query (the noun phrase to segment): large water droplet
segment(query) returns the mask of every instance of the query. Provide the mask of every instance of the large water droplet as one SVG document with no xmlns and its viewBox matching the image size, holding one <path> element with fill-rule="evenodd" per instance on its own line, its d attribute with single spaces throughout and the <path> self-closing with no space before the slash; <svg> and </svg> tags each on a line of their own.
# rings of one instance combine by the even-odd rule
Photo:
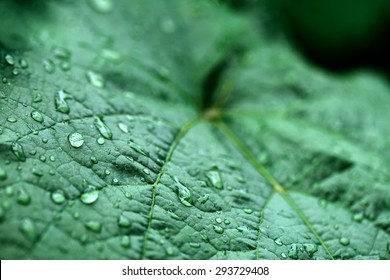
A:
<svg viewBox="0 0 390 280">
<path fill-rule="evenodd" d="M 209 170 L 206 174 L 207 182 L 210 187 L 213 187 L 219 189 L 223 189 L 223 185 L 221 175 L 218 169 L 211 169 L 213 170 Z"/>
<path fill-rule="evenodd" d="M 66 91 L 62 90 L 58 91 L 55 97 L 55 107 L 57 111 L 63 113 L 67 114 L 70 112 L 70 108 L 66 100 L 70 98 L 70 96 Z"/>
<path fill-rule="evenodd" d="M 100 233 L 101 232 L 102 226 L 100 222 L 94 221 L 88 221 L 85 223 L 85 227 L 89 230 L 96 233 Z"/>
<path fill-rule="evenodd" d="M 188 207 L 192 206 L 192 195 L 189 189 L 181 183 L 180 182 L 177 177 L 174 177 L 175 183 L 176 181 L 177 194 L 179 199 L 182 204 Z"/>
<path fill-rule="evenodd" d="M 111 0 L 88 0 L 88 3 L 93 10 L 98 13 L 105 14 L 110 13 L 113 9 L 113 2 L 112 4 Z"/>
<path fill-rule="evenodd" d="M 38 235 L 36 227 L 33 221 L 32 220 L 27 218 L 22 220 L 20 225 L 20 229 L 24 236 L 31 241 L 35 241 L 37 239 Z"/>
<path fill-rule="evenodd" d="M 1 167 L 0 168 L 0 180 L 5 180 L 7 178 L 7 174 L 5 170 Z"/>
<path fill-rule="evenodd" d="M 28 205 L 29 203 L 30 205 L 31 199 L 30 195 L 23 189 L 20 189 L 17 194 L 16 200 L 19 204 L 24 205 Z"/>
<path fill-rule="evenodd" d="M 65 196 L 63 191 L 62 190 L 58 190 L 56 191 L 51 194 L 51 198 L 54 203 L 58 204 L 62 204 L 65 200 Z"/>
<path fill-rule="evenodd" d="M 13 56 L 9 54 L 6 54 L 4 58 L 6 63 L 9 65 L 13 66 L 15 64 L 15 60 Z"/>
<path fill-rule="evenodd" d="M 288 251 L 288 255 L 290 258 L 295 260 L 298 259 L 298 248 L 296 244 L 292 244 L 289 248 Z"/>
<path fill-rule="evenodd" d="M 94 122 L 95 127 L 97 128 L 99 132 L 104 138 L 108 139 L 112 139 L 112 133 L 110 129 L 99 117 L 95 117 Z"/>
<path fill-rule="evenodd" d="M 47 60 L 43 60 L 42 62 L 44 69 L 47 73 L 54 73 L 55 69 L 55 65 L 53 61 L 49 59 Z"/>
<path fill-rule="evenodd" d="M 15 142 L 11 145 L 11 149 L 13 153 L 17 158 L 20 161 L 25 161 L 26 159 L 23 148 L 20 144 Z"/>
<path fill-rule="evenodd" d="M 219 234 L 220 234 L 224 233 L 224 229 L 222 227 L 218 226 L 213 226 L 214 231 Z"/>
<path fill-rule="evenodd" d="M 69 133 L 68 139 L 71 146 L 75 148 L 79 148 L 84 144 L 84 140 L 82 135 L 79 133 L 71 133 L 70 135 Z"/>
<path fill-rule="evenodd" d="M 95 190 L 89 190 L 89 191 L 82 194 L 80 200 L 85 204 L 91 204 L 97 201 L 97 200 L 99 196 L 99 191 Z"/>
<path fill-rule="evenodd" d="M 349 245 L 350 241 L 347 237 L 342 237 L 339 239 L 339 243 L 344 246 L 345 246 Z"/>
<path fill-rule="evenodd" d="M 127 228 L 131 226 L 131 222 L 128 218 L 123 215 L 120 215 L 118 219 L 118 226 L 120 227 Z"/>
<path fill-rule="evenodd" d="M 123 236 L 120 241 L 120 245 L 124 248 L 130 248 L 131 246 L 131 240 L 129 236 Z"/>
<path fill-rule="evenodd" d="M 42 123 L 43 121 L 43 117 L 41 113 L 37 111 L 32 111 L 31 113 L 31 117 L 36 121 Z"/>
<path fill-rule="evenodd" d="M 310 257 L 312 257 L 314 253 L 318 251 L 318 246 L 314 244 L 313 244 L 308 243 L 303 245 L 304 249 Z"/>
<path fill-rule="evenodd" d="M 93 71 L 87 71 L 86 75 L 87 75 L 88 82 L 92 85 L 98 88 L 103 88 L 105 84 L 105 81 L 102 75 Z"/>
<path fill-rule="evenodd" d="M 172 247 L 167 247 L 166 250 L 167 255 L 173 255 L 174 251 Z"/>
</svg>

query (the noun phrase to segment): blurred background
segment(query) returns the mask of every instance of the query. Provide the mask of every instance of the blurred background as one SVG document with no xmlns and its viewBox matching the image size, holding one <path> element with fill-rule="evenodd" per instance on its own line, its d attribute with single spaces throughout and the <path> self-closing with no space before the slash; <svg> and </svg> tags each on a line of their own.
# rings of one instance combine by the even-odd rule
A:
<svg viewBox="0 0 390 280">
<path fill-rule="evenodd" d="M 286 36 L 293 45 L 311 61 L 332 71 L 343 72 L 359 68 L 371 69 L 383 72 L 390 78 L 390 0 L 223 0 L 234 8 L 251 14 L 265 25 L 271 36 Z"/>
</svg>

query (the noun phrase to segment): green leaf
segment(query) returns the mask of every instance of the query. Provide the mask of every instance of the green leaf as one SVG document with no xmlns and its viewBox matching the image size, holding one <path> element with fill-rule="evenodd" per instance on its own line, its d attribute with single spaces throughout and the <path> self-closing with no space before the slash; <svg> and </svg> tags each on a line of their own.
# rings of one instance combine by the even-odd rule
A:
<svg viewBox="0 0 390 280">
<path fill-rule="evenodd" d="M 332 76 L 307 64 L 291 50 L 286 42 L 273 41 L 252 28 L 251 21 L 213 1 L 186 0 L 88 1 L 32 1 L 27 4 L 9 0 L 0 2 L 2 28 L 0 32 L 0 201 L 0 258 L 9 259 L 390 259 L 390 150 L 388 116 L 390 105 L 389 86 L 379 77 L 369 73 L 358 73 L 342 77 Z"/>
</svg>

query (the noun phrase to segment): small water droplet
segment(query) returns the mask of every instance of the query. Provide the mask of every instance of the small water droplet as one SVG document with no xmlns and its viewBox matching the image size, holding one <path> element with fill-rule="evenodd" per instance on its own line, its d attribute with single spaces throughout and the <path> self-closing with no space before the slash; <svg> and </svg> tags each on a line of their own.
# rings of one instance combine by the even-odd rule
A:
<svg viewBox="0 0 390 280">
<path fill-rule="evenodd" d="M 172 247 L 167 247 L 166 250 L 167 255 L 173 255 L 174 251 Z"/>
<path fill-rule="evenodd" d="M 102 226 L 100 222 L 94 221 L 88 221 L 85 223 L 85 227 L 89 230 L 96 233 L 100 233 L 101 232 Z"/>
<path fill-rule="evenodd" d="M 40 93 L 38 93 L 38 92 L 34 94 L 33 101 L 35 103 L 41 102 L 42 101 L 42 97 Z"/>
<path fill-rule="evenodd" d="M 21 59 L 20 58 L 19 63 L 22 69 L 24 69 L 28 68 L 28 63 L 25 59 Z"/>
<path fill-rule="evenodd" d="M 179 181 L 177 177 L 172 178 L 174 179 L 176 183 L 177 193 L 179 199 L 182 204 L 188 207 L 192 206 L 192 195 L 189 189 L 181 183 Z"/>
<path fill-rule="evenodd" d="M 131 240 L 129 236 L 122 236 L 121 240 L 120 241 L 120 245 L 124 248 L 130 248 L 131 246 Z"/>
<path fill-rule="evenodd" d="M 42 138 L 42 142 L 46 144 L 47 142 L 48 144 L 48 139 L 46 138 Z"/>
<path fill-rule="evenodd" d="M 189 247 L 195 248 L 199 248 L 202 246 L 198 243 L 192 242 L 188 244 L 191 246 Z"/>
<path fill-rule="evenodd" d="M 12 71 L 13 75 L 15 76 L 19 75 L 19 69 L 15 67 Z"/>
<path fill-rule="evenodd" d="M 210 187 L 213 187 L 219 189 L 223 189 L 223 185 L 221 175 L 218 169 L 211 169 L 213 170 L 209 170 L 206 174 L 207 182 Z"/>
<path fill-rule="evenodd" d="M 128 143 L 131 148 L 136 152 L 145 156 L 148 156 L 148 153 L 141 147 L 135 143 L 131 141 L 128 142 Z"/>
<path fill-rule="evenodd" d="M 93 156 L 91 156 L 90 159 L 93 164 L 97 164 L 98 162 L 97 158 Z"/>
<path fill-rule="evenodd" d="M 342 237 L 339 239 L 339 243 L 344 246 L 346 246 L 350 244 L 350 240 L 346 237 Z"/>
<path fill-rule="evenodd" d="M 253 210 L 248 208 L 246 208 L 242 210 L 247 214 L 252 214 L 253 212 Z"/>
<path fill-rule="evenodd" d="M 104 173 L 106 174 L 104 175 L 110 175 L 111 174 L 110 170 L 106 169 L 105 169 Z"/>
<path fill-rule="evenodd" d="M 107 139 L 112 139 L 112 133 L 109 127 L 105 124 L 101 118 L 97 117 L 95 117 L 94 122 L 95 127 L 96 127 L 101 135 L 102 136 Z"/>
<path fill-rule="evenodd" d="M 54 162 L 56 159 L 54 156 L 51 156 L 49 157 L 50 161 Z"/>
<path fill-rule="evenodd" d="M 79 133 L 71 133 L 70 135 L 69 133 L 68 139 L 71 146 L 75 148 L 79 148 L 84 144 L 84 140 L 82 135 Z"/>
<path fill-rule="evenodd" d="M 97 140 L 97 142 L 99 145 L 103 145 L 105 142 L 104 138 L 103 137 L 99 137 Z"/>
<path fill-rule="evenodd" d="M 318 246 L 314 244 L 313 244 L 308 243 L 303 245 L 304 249 L 310 257 L 312 257 L 314 253 L 318 251 Z"/>
<path fill-rule="evenodd" d="M 8 122 L 13 123 L 17 122 L 17 119 L 16 118 L 11 116 L 12 117 L 8 117 L 7 120 Z"/>
<path fill-rule="evenodd" d="M 353 220 L 354 221 L 359 223 L 363 221 L 364 216 L 363 213 L 357 213 L 355 214 L 354 214 L 352 218 Z"/>
<path fill-rule="evenodd" d="M 46 158 L 47 160 L 46 156 L 42 155 L 39 157 L 40 161 L 45 162 L 46 162 Z"/>
<path fill-rule="evenodd" d="M 105 82 L 104 77 L 100 74 L 96 72 L 92 71 L 87 71 L 86 76 L 87 74 L 87 79 L 90 84 L 98 88 L 103 88 L 105 84 Z"/>
<path fill-rule="evenodd" d="M 13 196 L 14 192 L 14 190 L 12 186 L 9 186 L 5 188 L 5 192 L 8 197 L 9 197 Z"/>
<path fill-rule="evenodd" d="M 32 220 L 27 218 L 22 220 L 20 225 L 20 229 L 24 236 L 31 241 L 35 241 L 37 239 L 38 235 L 36 227 L 33 221 Z"/>
<path fill-rule="evenodd" d="M 116 63 L 120 62 L 121 58 L 121 55 L 118 53 L 112 50 L 108 49 L 103 49 L 101 54 L 103 58 L 114 63 Z"/>
<path fill-rule="evenodd" d="M 60 66 L 61 70 L 65 72 L 70 70 L 72 67 L 70 63 L 71 62 L 66 61 L 62 61 L 60 64 Z"/>
<path fill-rule="evenodd" d="M 32 168 L 32 171 L 33 175 L 37 176 L 38 177 L 42 177 L 43 176 L 43 172 L 35 168 Z"/>
<path fill-rule="evenodd" d="M 284 259 L 288 258 L 286 257 L 288 256 L 284 253 L 281 253 L 281 257 Z"/>
<path fill-rule="evenodd" d="M 223 223 L 222 222 L 222 219 L 218 217 L 218 218 L 215 219 L 215 221 L 219 224 Z"/>
<path fill-rule="evenodd" d="M 7 178 L 7 174 L 5 170 L 1 167 L 0 168 L 0 180 L 2 181 L 6 179 Z"/>
<path fill-rule="evenodd" d="M 146 168 L 144 168 L 143 171 L 145 174 L 150 175 L 150 170 Z"/>
<path fill-rule="evenodd" d="M 61 203 L 65 202 L 65 196 L 63 191 L 61 190 L 56 190 L 58 191 L 54 191 L 51 195 L 51 198 L 54 203 L 59 204 L 63 204 Z"/>
<path fill-rule="evenodd" d="M 281 246 L 283 245 L 283 242 L 278 238 L 277 237 L 274 241 L 276 245 Z"/>
<path fill-rule="evenodd" d="M 66 91 L 62 90 L 58 91 L 55 97 L 55 107 L 57 111 L 63 113 L 67 114 L 70 112 L 70 108 L 66 100 L 70 98 L 70 96 Z"/>
<path fill-rule="evenodd" d="M 6 84 L 8 83 L 8 81 L 6 77 L 3 77 L 2 80 L 3 83 Z"/>
<path fill-rule="evenodd" d="M 122 123 L 118 123 L 118 128 L 125 133 L 128 133 L 128 126 L 126 124 Z"/>
<path fill-rule="evenodd" d="M 77 219 L 75 220 L 79 219 L 80 215 L 78 212 L 74 212 L 76 213 L 72 213 L 74 214 L 72 215 L 74 219 Z"/>
<path fill-rule="evenodd" d="M 52 50 L 55 57 L 59 59 L 66 60 L 70 59 L 71 55 L 71 53 L 68 49 L 61 47 L 54 47 Z"/>
<path fill-rule="evenodd" d="M 95 190 L 89 190 L 81 195 L 81 201 L 85 204 L 91 204 L 97 201 L 99 196 L 99 191 Z"/>
<path fill-rule="evenodd" d="M 198 202 L 202 204 L 206 203 L 209 199 L 209 194 L 204 194 L 203 196 L 198 199 Z"/>
<path fill-rule="evenodd" d="M 170 18 L 165 18 L 161 21 L 160 26 L 161 30 L 165 33 L 167 34 L 171 34 L 175 32 L 176 30 L 176 25 L 174 21 Z"/>
<path fill-rule="evenodd" d="M 48 74 L 54 73 L 55 69 L 55 65 L 53 61 L 49 59 L 45 60 L 42 61 L 42 62 L 44 70 L 48 73 L 50 73 Z"/>
<path fill-rule="evenodd" d="M 20 144 L 15 142 L 11 145 L 11 149 L 13 153 L 17 158 L 20 161 L 25 161 L 26 159 L 23 148 Z"/>
<path fill-rule="evenodd" d="M 113 9 L 113 2 L 112 4 L 111 0 L 88 0 L 88 3 L 93 10 L 98 13 L 105 14 L 110 13 Z"/>
<path fill-rule="evenodd" d="M 292 246 L 291 244 L 288 250 L 288 256 L 292 259 L 297 260 L 298 258 L 298 248 L 296 244 L 292 244 Z"/>
<path fill-rule="evenodd" d="M 222 227 L 218 226 L 213 226 L 214 231 L 219 234 L 220 234 L 224 233 L 224 229 Z"/>
<path fill-rule="evenodd" d="M 43 121 L 43 117 L 41 113 L 37 111 L 32 111 L 31 114 L 32 119 L 33 119 L 38 122 L 42 123 Z"/>
<path fill-rule="evenodd" d="M 15 60 L 13 56 L 9 54 L 6 54 L 4 58 L 6 63 L 9 65 L 13 66 L 15 64 Z"/>
<path fill-rule="evenodd" d="M 123 215 L 120 215 L 118 219 L 118 226 L 123 228 L 127 228 L 131 226 L 131 222 L 128 218 Z"/>
<path fill-rule="evenodd" d="M 30 204 L 31 200 L 31 198 L 29 194 L 23 189 L 19 189 L 17 195 L 16 200 L 18 203 L 22 205 L 26 205 Z"/>
</svg>

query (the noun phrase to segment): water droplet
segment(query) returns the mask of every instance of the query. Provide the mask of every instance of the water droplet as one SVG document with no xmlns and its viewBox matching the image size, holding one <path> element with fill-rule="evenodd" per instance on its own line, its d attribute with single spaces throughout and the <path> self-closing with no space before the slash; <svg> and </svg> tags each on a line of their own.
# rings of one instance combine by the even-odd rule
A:
<svg viewBox="0 0 390 280">
<path fill-rule="evenodd" d="M 16 200 L 19 204 L 23 205 L 27 205 L 31 202 L 31 198 L 29 194 L 23 189 L 19 189 L 17 195 Z"/>
<path fill-rule="evenodd" d="M 284 253 L 282 253 L 281 256 L 284 260 L 285 259 L 287 258 L 287 255 Z"/>
<path fill-rule="evenodd" d="M 87 79 L 90 84 L 98 88 L 103 88 L 105 84 L 105 81 L 102 75 L 96 72 L 92 71 L 87 71 L 86 76 L 87 74 Z"/>
<path fill-rule="evenodd" d="M 145 156 L 148 156 L 148 153 L 144 150 L 138 145 L 131 141 L 128 142 L 128 143 L 131 148 L 136 152 Z"/>
<path fill-rule="evenodd" d="M 120 245 L 124 248 L 130 248 L 131 246 L 131 240 L 129 236 L 123 236 L 120 241 Z"/>
<path fill-rule="evenodd" d="M 189 247 L 195 248 L 199 248 L 202 246 L 198 243 L 192 242 L 188 244 L 191 246 Z"/>
<path fill-rule="evenodd" d="M 99 137 L 97 140 L 97 142 L 99 145 L 103 145 L 105 142 L 104 138 L 103 137 Z"/>
<path fill-rule="evenodd" d="M 65 71 L 69 71 L 71 68 L 71 64 L 67 61 L 62 61 L 60 64 L 60 66 L 61 70 L 65 72 Z"/>
<path fill-rule="evenodd" d="M 45 162 L 46 162 L 46 156 L 42 155 L 39 157 L 40 161 Z"/>
<path fill-rule="evenodd" d="M 70 133 L 68 137 L 69 143 L 70 143 L 72 147 L 76 148 L 80 148 L 84 143 L 84 141 L 83 136 L 79 133 Z"/>
<path fill-rule="evenodd" d="M 219 224 L 223 223 L 222 222 L 222 219 L 218 217 L 218 218 L 215 219 L 215 221 Z"/>
<path fill-rule="evenodd" d="M 18 68 L 15 67 L 12 71 L 13 75 L 16 76 L 20 73 L 19 72 Z"/>
<path fill-rule="evenodd" d="M 119 183 L 119 179 L 115 178 L 113 178 L 112 181 L 113 184 L 116 185 Z"/>
<path fill-rule="evenodd" d="M 174 177 L 175 183 L 176 181 L 177 194 L 179 199 L 182 204 L 188 207 L 192 206 L 192 195 L 189 189 L 181 183 L 179 181 L 177 177 Z"/>
<path fill-rule="evenodd" d="M 149 169 L 145 168 L 144 167 L 143 171 L 145 174 L 150 175 L 150 173 Z"/>
<path fill-rule="evenodd" d="M 126 124 L 120 123 L 119 122 L 118 127 L 119 129 L 125 133 L 128 133 L 128 126 Z"/>
<path fill-rule="evenodd" d="M 279 246 L 282 246 L 283 244 L 283 242 L 278 238 L 274 240 L 275 244 Z"/>
<path fill-rule="evenodd" d="M 65 200 L 65 196 L 63 191 L 62 190 L 58 190 L 56 191 L 51 194 L 51 198 L 54 203 L 58 204 L 62 204 Z"/>
<path fill-rule="evenodd" d="M 298 258 L 298 248 L 296 244 L 293 244 L 289 247 L 288 252 L 288 256 L 292 259 L 297 260 Z"/>
<path fill-rule="evenodd" d="M 355 214 L 354 214 L 352 218 L 353 220 L 354 221 L 359 223 L 363 221 L 364 216 L 363 213 L 357 213 Z"/>
<path fill-rule="evenodd" d="M 121 55 L 118 53 L 112 50 L 108 49 L 103 49 L 101 54 L 103 58 L 114 63 L 118 63 L 121 59 Z"/>
<path fill-rule="evenodd" d="M 120 215 L 118 219 L 118 226 L 123 228 L 127 228 L 131 226 L 131 222 L 128 218 L 123 215 Z"/>
<path fill-rule="evenodd" d="M 111 138 L 112 140 L 112 133 L 110 129 L 99 117 L 95 117 L 94 122 L 95 127 L 96 127 L 101 135 L 105 138 L 110 140 Z"/>
<path fill-rule="evenodd" d="M 25 59 L 21 59 L 20 58 L 19 63 L 22 69 L 23 68 L 24 69 L 28 68 L 28 63 Z"/>
<path fill-rule="evenodd" d="M 11 116 L 12 117 L 8 117 L 7 120 L 8 122 L 13 123 L 17 122 L 17 119 L 16 118 Z"/>
<path fill-rule="evenodd" d="M 173 255 L 174 251 L 172 247 L 167 247 L 166 250 L 167 255 Z"/>
<path fill-rule="evenodd" d="M 7 178 L 7 174 L 5 170 L 4 169 L 0 167 L 0 180 L 5 180 Z"/>
<path fill-rule="evenodd" d="M 79 219 L 80 215 L 78 212 L 74 212 L 76 213 L 72 213 L 74 214 L 72 215 L 74 219 L 77 219 L 75 220 Z"/>
<path fill-rule="evenodd" d="M 105 169 L 104 173 L 106 174 L 104 175 L 110 175 L 111 174 L 110 170 L 106 169 Z"/>
<path fill-rule="evenodd" d="M 220 234 L 224 233 L 224 229 L 222 227 L 218 226 L 213 226 L 214 231 L 219 234 Z"/>
<path fill-rule="evenodd" d="M 70 98 L 70 96 L 66 91 L 62 90 L 58 91 L 55 97 L 55 107 L 57 111 L 63 113 L 67 114 L 70 112 L 70 108 L 66 100 Z"/>
<path fill-rule="evenodd" d="M 42 138 L 42 142 L 46 144 L 47 142 L 48 144 L 48 139 L 46 138 Z"/>
<path fill-rule="evenodd" d="M 212 169 L 206 173 L 207 182 L 210 187 L 213 187 L 219 189 L 223 189 L 223 187 L 221 175 L 218 169 Z"/>
<path fill-rule="evenodd" d="M 3 77 L 2 80 L 3 83 L 6 84 L 7 84 L 8 81 L 6 77 Z"/>
<path fill-rule="evenodd" d="M 37 92 L 37 94 L 36 92 L 33 98 L 33 102 L 36 103 L 41 102 L 42 101 L 42 97 L 40 93 Z"/>
<path fill-rule="evenodd" d="M 33 175 L 40 177 L 44 176 L 43 175 L 43 172 L 35 168 L 32 168 L 32 171 Z"/>
<path fill-rule="evenodd" d="M 26 159 L 23 148 L 20 144 L 15 142 L 11 145 L 11 149 L 13 153 L 17 158 L 20 161 L 25 161 Z"/>
<path fill-rule="evenodd" d="M 226 219 L 225 218 L 224 223 L 225 225 L 229 225 L 231 223 L 230 220 Z"/>
<path fill-rule="evenodd" d="M 27 218 L 28 219 L 23 219 L 21 222 L 20 229 L 24 236 L 31 241 L 35 241 L 38 236 L 37 230 L 35 225 L 33 221 L 32 220 Z"/>
<path fill-rule="evenodd" d="M 102 228 L 102 227 L 101 223 L 100 223 L 96 221 L 88 221 L 85 223 L 85 227 L 89 230 L 96 233 L 100 233 Z"/>
<path fill-rule="evenodd" d="M 14 192 L 13 187 L 9 186 L 5 188 L 5 194 L 9 197 L 13 196 Z"/>
<path fill-rule="evenodd" d="M 112 4 L 111 0 L 88 0 L 88 3 L 93 10 L 98 13 L 105 14 L 110 13 L 113 9 L 113 2 Z"/>
<path fill-rule="evenodd" d="M 31 117 L 36 121 L 42 123 L 43 121 L 43 117 L 41 113 L 37 111 L 32 111 L 31 113 Z"/>
<path fill-rule="evenodd" d="M 98 162 L 97 158 L 93 156 L 91 156 L 90 159 L 93 164 L 97 164 Z"/>
<path fill-rule="evenodd" d="M 209 194 L 204 194 L 203 196 L 198 199 L 198 202 L 202 204 L 206 203 L 209 199 Z"/>
<path fill-rule="evenodd" d="M 310 257 L 312 257 L 314 253 L 318 251 L 318 247 L 317 245 L 308 243 L 303 245 L 304 249 Z"/>
<path fill-rule="evenodd" d="M 339 239 L 339 243 L 344 246 L 346 246 L 350 244 L 350 240 L 346 237 L 342 237 Z"/>
<path fill-rule="evenodd" d="M 91 204 L 97 201 L 97 200 L 99 196 L 99 191 L 95 190 L 91 190 L 82 194 L 80 200 L 85 204 Z"/>
<path fill-rule="evenodd" d="M 171 34 L 175 32 L 176 30 L 176 25 L 174 21 L 170 18 L 166 18 L 162 20 L 160 24 L 160 27 L 163 32 L 167 34 Z"/>
<path fill-rule="evenodd" d="M 59 59 L 67 60 L 71 57 L 71 53 L 68 49 L 61 47 L 54 47 L 52 51 L 54 56 Z"/>
<path fill-rule="evenodd" d="M 248 208 L 246 208 L 242 210 L 247 214 L 252 214 L 253 212 L 253 210 Z"/>
<path fill-rule="evenodd" d="M 47 73 L 54 73 L 55 69 L 55 65 L 53 61 L 49 59 L 47 60 L 43 60 L 42 62 L 44 69 Z"/>
<path fill-rule="evenodd" d="M 4 58 L 6 63 L 9 65 L 13 66 L 15 64 L 15 60 L 13 56 L 9 54 L 6 54 Z"/>
<path fill-rule="evenodd" d="M 49 157 L 50 161 L 54 162 L 56 159 L 54 156 L 51 156 Z"/>
</svg>

